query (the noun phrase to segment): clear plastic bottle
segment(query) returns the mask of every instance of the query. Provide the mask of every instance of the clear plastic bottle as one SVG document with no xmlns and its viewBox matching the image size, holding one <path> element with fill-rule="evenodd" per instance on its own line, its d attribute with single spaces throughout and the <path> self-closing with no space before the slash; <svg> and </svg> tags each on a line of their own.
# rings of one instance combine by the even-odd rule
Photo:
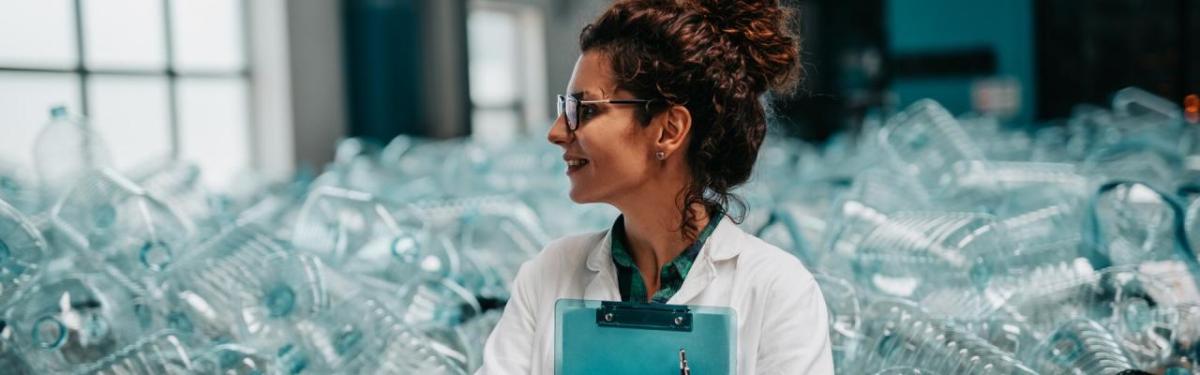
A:
<svg viewBox="0 0 1200 375">
<path fill-rule="evenodd" d="M 866 336 L 872 338 L 864 349 L 864 355 L 856 361 L 859 367 L 855 373 L 865 373 L 898 366 L 919 366 L 939 373 L 960 374 L 1037 374 L 1012 355 L 951 322 L 933 319 L 912 302 L 900 300 L 879 300 L 870 305 L 865 314 L 870 322 Z"/>
<path fill-rule="evenodd" d="M 49 259 L 47 244 L 40 231 L 23 215 L 3 200 L 0 200 L 0 301 L 9 301 L 37 280 L 37 276 L 43 272 L 44 265 Z"/>
<path fill-rule="evenodd" d="M 907 211 L 928 209 L 930 202 L 929 194 L 918 182 L 906 176 L 899 176 L 884 169 L 874 168 L 865 171 L 855 177 L 849 189 L 841 193 L 832 206 L 828 228 L 825 233 L 823 245 L 816 266 L 833 275 L 845 278 L 854 278 L 855 274 L 851 264 L 856 257 L 862 241 L 877 227 L 888 220 L 889 215 L 899 211 Z"/>
<path fill-rule="evenodd" d="M 181 215 L 194 224 L 197 236 L 209 236 L 217 234 L 222 228 L 231 225 L 233 220 L 227 206 L 221 201 L 226 198 L 210 191 L 201 183 L 202 172 L 197 164 L 173 160 L 149 168 L 139 175 L 135 175 L 133 179 L 151 195 L 168 199 Z"/>
<path fill-rule="evenodd" d="M 499 309 L 494 309 L 486 312 L 481 315 L 469 320 L 456 328 L 459 334 L 463 337 L 463 341 L 468 344 L 469 372 L 474 372 L 482 366 L 484 345 L 502 316 L 503 311 Z"/>
<path fill-rule="evenodd" d="M 49 202 L 43 202 L 38 185 L 36 173 L 31 169 L 17 165 L 5 160 L 0 160 L 0 200 L 4 200 L 21 212 L 27 215 L 36 215 L 42 213 Z"/>
<path fill-rule="evenodd" d="M 85 119 L 71 116 L 64 106 L 56 106 L 50 109 L 50 122 L 43 126 L 36 138 L 33 148 L 34 160 L 45 200 L 51 202 L 56 201 L 65 190 L 73 185 L 75 180 L 81 177 L 90 170 L 110 166 L 111 158 L 108 148 L 102 139 L 88 124 Z"/>
<path fill-rule="evenodd" d="M 93 363 L 75 370 L 72 374 L 81 375 L 193 375 L 196 369 L 195 364 L 192 360 L 190 350 L 183 341 L 175 333 L 168 331 L 163 331 L 148 336 L 112 354 Z"/>
<path fill-rule="evenodd" d="M 1091 320 L 1099 323 L 1118 338 L 1126 353 L 1131 356 L 1134 363 L 1140 366 L 1152 366 L 1165 360 L 1171 353 L 1170 343 L 1175 335 L 1176 318 L 1158 312 L 1160 306 L 1171 306 L 1175 304 L 1174 297 L 1170 289 L 1152 277 L 1126 268 L 1109 268 L 1097 272 L 1070 277 L 1058 276 L 1056 280 L 1048 278 L 1039 283 L 1028 285 L 1021 293 L 1014 293 L 1005 301 L 1003 309 L 998 309 L 992 314 L 992 318 L 1016 321 L 1033 328 L 1039 339 L 1047 332 L 1051 332 L 1063 322 L 1078 318 Z"/>
<path fill-rule="evenodd" d="M 273 356 L 263 353 L 252 347 L 238 344 L 218 344 L 206 352 L 193 356 L 193 363 L 190 375 L 277 375 L 286 374 L 279 367 Z"/>
<path fill-rule="evenodd" d="M 861 331 L 863 318 L 858 293 L 854 286 L 847 281 L 830 276 L 819 274 L 813 274 L 817 281 L 825 298 L 830 317 L 830 334 L 835 368 L 840 371 L 848 371 L 851 367 L 849 361 L 857 357 L 861 342 L 864 338 Z"/>
<path fill-rule="evenodd" d="M 367 193 L 332 187 L 321 187 L 311 192 L 298 214 L 295 228 L 292 232 L 292 243 L 297 249 L 317 255 L 330 264 L 338 267 L 361 260 L 366 262 L 360 266 L 378 267 L 397 262 L 408 263 L 414 266 L 428 256 L 430 241 L 427 224 L 412 212 L 397 205 L 386 204 L 372 195 Z M 446 260 L 438 263 L 449 267 L 450 261 Z M 415 269 L 400 274 L 412 275 Z M 388 256 L 395 258 L 389 262 Z"/>
<path fill-rule="evenodd" d="M 1114 336 L 1100 324 L 1086 319 L 1073 319 L 1064 323 L 1041 344 L 1029 359 L 1029 363 L 1044 374 L 1083 374 L 1114 375 L 1136 368 Z"/>
<path fill-rule="evenodd" d="M 1091 184 L 1086 177 L 1076 173 L 1074 165 L 1059 163 L 1005 162 L 973 160 L 956 161 L 938 180 L 936 197 L 939 203 L 945 206 L 979 210 L 1003 216 L 1036 208 L 1050 202 L 1079 201 L 1086 199 Z"/>
<path fill-rule="evenodd" d="M 1188 242 L 1185 224 L 1185 210 L 1172 196 L 1148 185 L 1136 182 L 1111 182 L 1100 187 L 1089 204 L 1089 225 L 1085 234 L 1088 241 L 1090 260 L 1098 267 L 1113 265 L 1137 265 L 1147 262 L 1180 262 L 1195 275 L 1200 275 L 1200 265 L 1193 249 Z M 1194 281 L 1200 286 L 1200 277 Z"/>
<path fill-rule="evenodd" d="M 983 152 L 963 129 L 957 120 L 943 107 L 935 101 L 925 99 L 913 103 L 902 112 L 889 120 L 887 125 L 879 132 L 879 142 L 887 158 L 900 173 L 918 177 L 926 186 L 934 186 L 942 174 L 956 162 L 964 160 L 982 160 L 986 158 Z"/>
<path fill-rule="evenodd" d="M 883 369 L 873 374 L 876 375 L 936 375 L 937 373 L 931 371 L 918 368 L 914 367 L 890 367 L 892 368 Z"/>
<path fill-rule="evenodd" d="M 142 318 L 134 310 L 135 294 L 106 274 L 74 272 L 70 274 L 57 274 L 43 279 L 37 287 L 26 292 L 14 303 L 7 322 L 11 325 L 13 338 L 20 353 L 37 370 L 51 372 L 64 372 L 101 359 L 136 341 L 144 332 Z"/>
<path fill-rule="evenodd" d="M 103 169 L 90 172 L 81 177 L 51 212 L 55 229 L 83 253 L 98 259 L 110 260 L 117 267 L 128 272 L 150 274 L 162 272 L 183 256 L 195 230 L 192 224 L 180 216 L 176 210 L 166 203 L 152 196 L 132 182 L 111 170 Z"/>
<path fill-rule="evenodd" d="M 165 325 L 181 334 L 202 342 L 233 338 L 244 340 L 278 340 L 280 336 L 287 336 L 294 320 L 305 318 L 325 309 L 329 304 L 323 274 L 316 258 L 307 255 L 290 253 L 282 244 L 253 226 L 241 226 L 228 231 L 204 246 L 163 277 L 163 290 L 166 300 Z"/>
<path fill-rule="evenodd" d="M 1003 230 L 990 215 L 973 213 L 943 212 L 900 212 L 892 215 L 868 234 L 859 245 L 854 263 L 860 285 L 870 285 L 877 292 L 905 298 L 919 298 L 933 290 L 949 285 L 984 285 L 990 275 L 972 272 L 980 257 L 1001 251 L 1005 238 Z"/>
<path fill-rule="evenodd" d="M 293 365 L 282 368 L 300 369 L 305 373 L 357 373 L 368 371 L 380 373 L 437 374 L 465 374 L 466 369 L 438 353 L 430 344 L 427 337 L 405 325 L 399 318 L 391 314 L 383 303 L 369 299 L 359 299 L 340 304 L 337 308 L 312 320 L 301 321 L 296 327 L 301 334 L 303 342 L 284 344 L 278 351 L 282 360 Z"/>
</svg>

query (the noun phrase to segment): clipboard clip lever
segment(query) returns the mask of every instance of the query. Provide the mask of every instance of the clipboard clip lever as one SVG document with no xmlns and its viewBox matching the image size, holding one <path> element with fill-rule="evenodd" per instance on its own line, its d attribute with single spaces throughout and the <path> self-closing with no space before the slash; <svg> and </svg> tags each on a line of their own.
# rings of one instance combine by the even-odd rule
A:
<svg viewBox="0 0 1200 375">
<path fill-rule="evenodd" d="M 672 331 L 691 332 L 693 315 L 689 307 L 684 305 L 653 304 L 604 301 L 596 311 L 596 324 L 602 327 L 646 329 Z"/>
</svg>

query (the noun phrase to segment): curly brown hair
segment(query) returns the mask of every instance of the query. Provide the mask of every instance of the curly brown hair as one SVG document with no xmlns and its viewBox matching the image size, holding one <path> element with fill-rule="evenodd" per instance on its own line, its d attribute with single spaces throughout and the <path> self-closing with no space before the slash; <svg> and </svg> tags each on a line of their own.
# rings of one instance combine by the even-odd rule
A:
<svg viewBox="0 0 1200 375">
<path fill-rule="evenodd" d="M 741 209 L 731 216 L 736 223 L 744 219 L 745 203 L 730 191 L 748 180 L 766 132 L 766 110 L 761 99 L 768 89 L 783 93 L 793 90 L 800 76 L 799 36 L 795 33 L 793 11 L 776 0 L 622 0 L 613 4 L 596 20 L 583 29 L 580 36 L 580 50 L 601 52 L 608 60 L 618 86 L 640 98 L 657 99 L 687 108 L 693 119 L 686 159 L 692 179 L 680 193 L 682 223 L 680 229 L 688 240 L 695 240 L 699 230 L 690 207 L 699 202 L 712 214 L 727 211 L 732 202 Z M 652 106 L 642 110 L 640 120 L 644 125 L 669 106 Z"/>
</svg>

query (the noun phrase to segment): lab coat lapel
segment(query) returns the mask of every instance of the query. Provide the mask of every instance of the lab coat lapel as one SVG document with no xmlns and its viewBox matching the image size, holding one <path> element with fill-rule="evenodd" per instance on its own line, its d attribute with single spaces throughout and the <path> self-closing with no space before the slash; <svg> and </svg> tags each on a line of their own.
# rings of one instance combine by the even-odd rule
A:
<svg viewBox="0 0 1200 375">
<path fill-rule="evenodd" d="M 588 269 L 593 272 L 591 280 L 586 285 L 583 298 L 589 300 L 620 301 L 620 294 L 616 280 L 614 266 L 611 255 L 612 230 L 609 230 L 604 237 L 589 253 L 586 264 Z"/>
<path fill-rule="evenodd" d="M 740 229 L 726 218 L 723 217 L 705 243 L 697 257 L 696 261 L 686 277 L 683 284 L 667 303 L 672 304 L 688 304 L 705 290 L 717 276 L 715 262 L 731 259 L 740 253 L 739 239 L 743 233 Z"/>
</svg>

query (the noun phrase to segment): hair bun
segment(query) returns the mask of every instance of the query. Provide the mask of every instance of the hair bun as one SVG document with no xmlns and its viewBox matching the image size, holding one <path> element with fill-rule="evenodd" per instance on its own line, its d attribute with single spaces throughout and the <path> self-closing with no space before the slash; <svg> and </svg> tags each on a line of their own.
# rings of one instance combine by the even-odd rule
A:
<svg viewBox="0 0 1200 375">
<path fill-rule="evenodd" d="M 683 5 L 691 7 L 720 32 L 730 37 L 732 42 L 740 46 L 741 52 L 747 57 L 746 64 L 747 74 L 777 91 L 785 91 L 791 89 L 799 78 L 800 56 L 799 38 L 797 32 L 793 30 L 794 18 L 794 11 L 789 7 L 782 5 L 779 0 L 684 0 Z"/>
</svg>

